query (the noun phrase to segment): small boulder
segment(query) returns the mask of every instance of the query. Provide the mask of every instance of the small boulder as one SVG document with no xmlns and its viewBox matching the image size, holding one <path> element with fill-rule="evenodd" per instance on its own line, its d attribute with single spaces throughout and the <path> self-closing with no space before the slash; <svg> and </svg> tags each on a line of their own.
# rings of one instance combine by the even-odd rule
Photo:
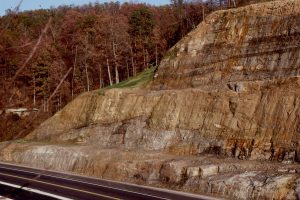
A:
<svg viewBox="0 0 300 200">
<path fill-rule="evenodd" d="M 188 167 L 187 170 L 187 174 L 189 178 L 193 177 L 197 177 L 201 175 L 200 170 L 200 168 L 198 167 Z"/>
<path fill-rule="evenodd" d="M 203 178 L 218 174 L 219 170 L 219 167 L 216 165 L 203 165 L 205 166 L 200 166 L 200 176 Z"/>
<path fill-rule="evenodd" d="M 172 161 L 162 165 L 162 167 L 160 171 L 160 179 L 164 182 L 179 184 L 183 182 L 187 179 L 187 167 L 188 165 L 186 161 Z"/>
</svg>

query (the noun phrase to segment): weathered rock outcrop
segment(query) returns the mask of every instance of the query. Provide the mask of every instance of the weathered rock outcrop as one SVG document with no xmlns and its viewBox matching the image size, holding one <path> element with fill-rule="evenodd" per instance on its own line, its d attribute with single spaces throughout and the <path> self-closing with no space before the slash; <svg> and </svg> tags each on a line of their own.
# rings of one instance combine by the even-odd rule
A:
<svg viewBox="0 0 300 200">
<path fill-rule="evenodd" d="M 87 137 L 86 130 L 95 135 L 88 137 L 93 141 L 96 133 L 99 139 L 95 141 L 104 146 L 118 137 L 122 138 L 121 143 L 128 148 L 171 149 L 179 153 L 196 154 L 206 151 L 212 151 L 241 158 L 266 159 L 284 159 L 284 154 L 288 152 L 298 152 L 300 135 L 300 109 L 300 81 L 299 77 L 300 67 L 300 1 L 276 1 L 270 3 L 253 5 L 237 9 L 216 12 L 211 15 L 192 32 L 170 50 L 168 54 L 159 67 L 157 77 L 147 89 L 112 90 L 101 93 L 94 92 L 84 94 L 71 103 L 64 109 L 33 132 L 28 138 L 35 138 L 39 140 L 48 139 L 59 141 L 64 138 Z M 97 124 L 98 130 L 83 128 L 92 124 Z M 213 143 L 208 144 L 205 140 Z M 159 144 L 156 148 L 154 143 Z M 111 137 L 112 132 L 115 136 Z"/>
<path fill-rule="evenodd" d="M 300 32 L 300 0 L 286 0 L 252 5 L 241 8 L 215 12 L 169 51 L 167 56 L 162 62 L 153 81 L 144 88 L 118 89 L 88 92 L 80 96 L 26 137 L 32 143 L 14 144 L 1 153 L 1 160 L 23 163 L 43 167 L 77 172 L 102 177 L 130 181 L 138 181 L 150 184 L 164 184 L 188 191 L 210 193 L 241 199 L 255 199 L 259 198 L 270 199 L 296 199 L 300 177 L 298 173 L 300 168 L 294 161 L 300 161 Z M 244 161 L 220 158 L 207 157 L 207 154 L 237 158 Z"/>
</svg>

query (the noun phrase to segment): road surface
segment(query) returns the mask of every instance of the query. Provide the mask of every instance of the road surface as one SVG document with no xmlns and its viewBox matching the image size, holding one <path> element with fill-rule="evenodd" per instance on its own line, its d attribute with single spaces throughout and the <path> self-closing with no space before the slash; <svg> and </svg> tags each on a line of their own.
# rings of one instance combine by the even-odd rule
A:
<svg viewBox="0 0 300 200">
<path fill-rule="evenodd" d="M 169 190 L 129 184 L 81 176 L 70 174 L 66 174 L 53 171 L 48 171 L 4 163 L 0 163 L 0 196 L 10 199 L 14 199 L 18 200 L 22 199 L 39 200 L 49 200 L 58 199 L 67 200 L 71 199 L 90 200 L 117 200 L 122 199 L 127 200 L 166 200 L 170 199 L 175 200 L 216 200 L 214 198 Z"/>
</svg>

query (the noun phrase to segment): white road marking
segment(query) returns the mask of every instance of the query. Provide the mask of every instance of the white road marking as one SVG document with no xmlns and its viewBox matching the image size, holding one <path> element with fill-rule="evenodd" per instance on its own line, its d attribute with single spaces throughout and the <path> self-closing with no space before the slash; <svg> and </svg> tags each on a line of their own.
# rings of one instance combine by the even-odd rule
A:
<svg viewBox="0 0 300 200">
<path fill-rule="evenodd" d="M 26 180 L 30 182 L 35 182 L 58 187 L 71 190 L 76 191 L 83 193 L 89 194 L 97 196 L 104 198 L 116 200 L 120 200 L 119 198 L 115 198 L 111 196 L 104 195 L 92 192 L 91 192 L 84 190 L 74 188 L 66 186 L 55 184 L 43 181 L 27 178 L 13 175 L 2 173 L 0 171 L 0 175 L 2 175 L 15 178 L 20 179 Z"/>
<path fill-rule="evenodd" d="M 71 178 L 62 178 L 64 177 L 55 176 L 47 174 L 42 174 L 42 176 L 46 176 L 60 179 L 65 180 L 73 181 L 75 182 L 82 183 L 90 185 L 98 186 L 103 187 L 110 189 L 119 190 L 117 191 L 127 192 L 140 195 L 156 198 L 158 198 L 164 200 L 170 200 L 172 199 L 157 196 L 141 193 L 128 190 L 117 188 L 112 187 L 99 184 L 96 184 L 83 181 L 76 180 Z M 1 166 L 0 167 L 0 168 L 12 170 L 22 172 L 30 173 L 36 175 L 39 173 L 28 171 L 17 169 L 9 168 Z"/>
<path fill-rule="evenodd" d="M 24 166 L 20 164 L 15 164 L 3 162 L 0 161 L 0 169 L 1 168 L 19 171 L 24 172 L 28 172 L 34 174 L 38 174 L 37 172 L 25 171 L 20 170 L 12 168 L 8 168 L 1 166 L 1 164 L 8 166 L 24 168 L 30 170 L 30 169 L 38 171 L 47 171 L 59 174 L 85 178 L 97 181 L 99 180 L 104 181 L 109 183 L 113 183 L 130 186 L 153 190 L 154 191 L 160 191 L 165 193 L 174 194 L 180 195 L 188 197 L 205 199 L 208 200 L 223 200 L 223 198 L 219 198 L 202 195 L 198 194 L 188 193 L 180 191 L 172 190 L 164 188 L 159 188 L 142 185 L 138 185 L 130 183 L 126 183 L 112 180 L 104 179 L 99 179 L 92 177 L 80 175 L 68 172 L 63 173 L 59 171 L 52 170 L 48 170 L 30 167 L 28 166 Z M 128 190 L 116 188 L 99 184 L 96 184 L 78 180 L 70 178 L 64 178 L 60 176 L 57 176 L 45 174 L 46 176 L 63 179 L 66 180 L 76 181 L 82 183 L 109 188 L 114 189 L 121 191 L 130 192 L 137 194 L 141 194 L 147 196 L 164 199 L 165 200 L 172 200 L 167 198 L 154 196 L 146 194 L 135 192 Z"/>
<path fill-rule="evenodd" d="M 21 187 L 23 186 L 13 184 L 0 181 L 0 184 L 12 187 L 21 189 L 27 191 L 28 191 L 39 194 L 47 196 L 56 198 L 62 200 L 72 200 L 72 199 L 56 195 L 49 193 L 34 189 L 26 187 Z M 1 200 L 2 200 L 1 196 L 0 199 Z"/>
<path fill-rule="evenodd" d="M 0 200 L 13 200 L 6 197 L 0 196 Z"/>
</svg>

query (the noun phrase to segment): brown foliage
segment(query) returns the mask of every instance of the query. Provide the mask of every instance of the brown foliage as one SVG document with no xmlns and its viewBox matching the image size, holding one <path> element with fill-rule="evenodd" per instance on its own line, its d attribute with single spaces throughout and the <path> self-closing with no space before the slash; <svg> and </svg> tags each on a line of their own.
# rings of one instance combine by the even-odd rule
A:
<svg viewBox="0 0 300 200">
<path fill-rule="evenodd" d="M 114 83 L 125 80 L 130 76 L 133 76 L 152 65 L 157 65 L 167 50 L 198 24 L 207 14 L 222 5 L 211 2 L 194 1 L 190 2 L 175 3 L 159 7 L 142 4 L 128 3 L 121 4 L 117 3 L 91 4 L 79 7 L 70 7 L 66 6 L 55 9 L 31 11 L 19 13 L 10 13 L 0 18 L 0 70 L 0 108 L 14 107 L 41 108 L 50 116 L 59 110 L 71 100 L 84 91 L 92 90 L 107 86 L 112 82 Z M 19 119 L 17 123 L 11 123 L 18 119 L 11 116 L 1 116 L 2 121 L 0 128 L 1 132 L 5 131 L 7 135 L 1 139 L 9 139 L 22 127 L 23 119 Z M 134 27 L 140 22 L 129 23 L 134 15 L 145 22 L 147 31 Z M 72 70 L 50 101 L 48 99 L 66 73 L 70 71 L 70 67 Z M 142 18 L 143 13 L 151 18 Z M 140 34 L 131 30 L 140 31 Z M 9 130 L 9 127 L 16 127 Z"/>
</svg>

